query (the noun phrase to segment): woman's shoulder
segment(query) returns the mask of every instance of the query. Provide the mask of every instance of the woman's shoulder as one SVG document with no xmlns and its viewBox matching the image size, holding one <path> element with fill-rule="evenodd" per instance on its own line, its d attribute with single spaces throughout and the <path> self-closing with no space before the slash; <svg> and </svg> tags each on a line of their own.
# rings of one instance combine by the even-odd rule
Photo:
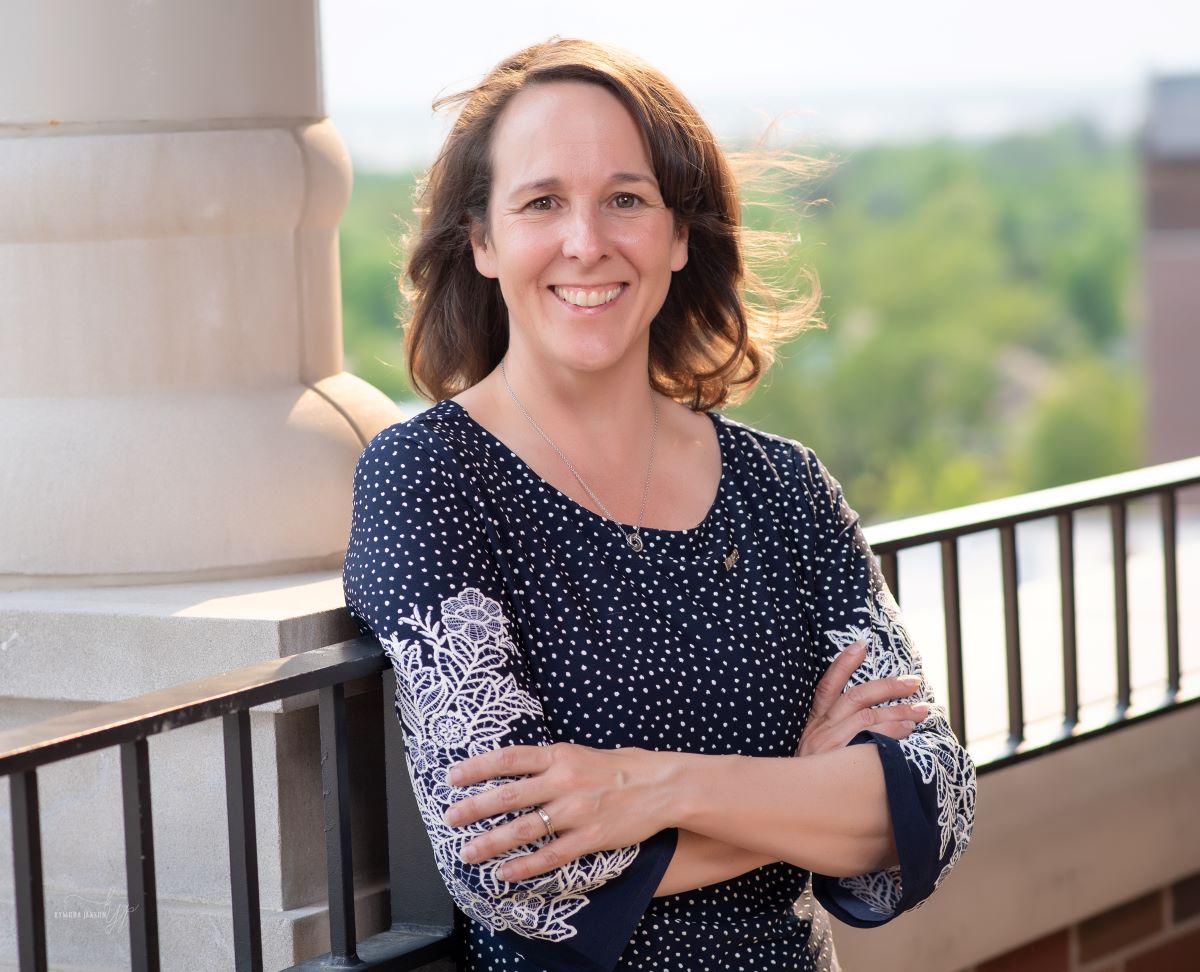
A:
<svg viewBox="0 0 1200 972">
<path fill-rule="evenodd" d="M 369 479 L 382 475 L 392 479 L 399 477 L 409 481 L 460 478 L 463 456 L 469 445 L 469 430 L 459 418 L 460 409 L 448 400 L 444 400 L 404 420 L 390 425 L 374 435 L 361 454 L 356 467 L 356 479 Z"/>
<path fill-rule="evenodd" d="M 708 413 L 714 417 L 738 453 L 766 463 L 771 472 L 783 482 L 788 482 L 794 479 L 798 472 L 818 468 L 820 464 L 813 450 L 800 441 L 783 435 L 765 431 L 716 411 Z"/>
<path fill-rule="evenodd" d="M 456 413 L 462 411 L 450 400 L 443 400 L 383 429 L 374 435 L 364 450 L 363 456 L 378 460 L 390 456 L 404 462 L 412 453 L 424 452 L 433 455 L 452 455 L 455 451 L 455 444 L 461 437 L 461 426 Z"/>
<path fill-rule="evenodd" d="M 799 522 L 806 521 L 812 525 L 820 524 L 822 529 L 840 530 L 854 515 L 845 502 L 840 484 L 812 449 L 799 440 L 761 430 L 718 413 L 714 413 L 737 444 L 738 453 L 752 462 L 757 461 L 759 482 L 766 482 L 772 476 L 783 489 L 788 514 Z"/>
</svg>

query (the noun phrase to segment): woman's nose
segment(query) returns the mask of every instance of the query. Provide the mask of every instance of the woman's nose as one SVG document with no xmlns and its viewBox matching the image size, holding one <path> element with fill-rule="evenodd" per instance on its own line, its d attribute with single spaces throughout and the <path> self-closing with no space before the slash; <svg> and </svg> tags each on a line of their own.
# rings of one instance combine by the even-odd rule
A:
<svg viewBox="0 0 1200 972">
<path fill-rule="evenodd" d="M 568 218 L 564 227 L 563 254 L 568 258 L 577 260 L 585 266 L 593 265 L 607 255 L 608 243 L 601 215 L 590 207 L 578 207 Z"/>
</svg>

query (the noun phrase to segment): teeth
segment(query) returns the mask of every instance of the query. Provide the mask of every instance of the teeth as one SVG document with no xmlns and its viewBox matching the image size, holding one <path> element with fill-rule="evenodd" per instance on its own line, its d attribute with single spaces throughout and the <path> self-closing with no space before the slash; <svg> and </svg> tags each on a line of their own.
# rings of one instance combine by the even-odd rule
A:
<svg viewBox="0 0 1200 972">
<path fill-rule="evenodd" d="M 595 307 L 606 303 L 614 299 L 621 291 L 622 287 L 619 285 L 607 290 L 599 291 L 591 291 L 580 289 L 570 289 L 557 286 L 553 288 L 556 295 L 564 301 L 580 307 Z"/>
</svg>

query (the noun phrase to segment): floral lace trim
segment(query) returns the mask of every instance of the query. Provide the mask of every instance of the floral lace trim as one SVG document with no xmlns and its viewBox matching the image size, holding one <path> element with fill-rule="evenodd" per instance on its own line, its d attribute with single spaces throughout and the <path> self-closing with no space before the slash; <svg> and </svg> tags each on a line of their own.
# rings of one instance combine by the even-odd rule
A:
<svg viewBox="0 0 1200 972">
<path fill-rule="evenodd" d="M 522 720 L 542 722 L 542 704 L 512 674 L 521 663 L 499 603 L 471 587 L 441 602 L 440 622 L 414 608 L 412 614 L 399 620 L 417 635 L 411 640 L 392 635 L 379 639 L 396 672 L 396 708 L 404 730 L 406 759 L 420 813 L 432 843 L 436 864 L 453 899 L 465 913 L 496 931 L 511 929 L 526 937 L 558 941 L 575 936 L 578 930 L 567 921 L 589 903 L 586 894 L 620 874 L 638 856 L 639 845 L 586 855 L 550 873 L 517 883 L 507 882 L 496 873 L 504 860 L 530 852 L 526 846 L 477 865 L 468 865 L 458 856 L 463 844 L 496 826 L 497 817 L 464 827 L 450 827 L 441 818 L 449 803 L 496 787 L 513 778 L 501 778 L 462 788 L 450 785 L 445 771 L 454 762 L 499 748 L 514 725 Z M 540 847 L 550 840 L 546 836 L 535 843 Z M 541 745 L 551 743 L 544 730 Z"/>
<path fill-rule="evenodd" d="M 974 764 L 949 727 L 945 709 L 934 702 L 927 681 L 912 696 L 891 703 L 924 701 L 930 705 L 929 716 L 898 744 L 908 761 L 917 767 L 924 785 L 935 784 L 940 834 L 939 858 L 944 857 L 953 843 L 953 849 L 934 882 L 936 891 L 963 853 L 970 838 L 975 807 L 976 783 Z M 866 658 L 849 680 L 848 687 L 871 680 L 909 674 L 923 676 L 920 660 L 914 651 L 897 606 L 888 589 L 882 586 L 855 612 L 865 614 L 864 626 L 851 625 L 844 629 L 825 633 L 836 649 L 825 660 L 831 662 L 836 654 L 852 643 L 862 640 L 868 647 Z M 898 865 L 885 870 L 838 880 L 838 884 L 881 915 L 892 915 L 902 896 L 901 872 Z"/>
</svg>

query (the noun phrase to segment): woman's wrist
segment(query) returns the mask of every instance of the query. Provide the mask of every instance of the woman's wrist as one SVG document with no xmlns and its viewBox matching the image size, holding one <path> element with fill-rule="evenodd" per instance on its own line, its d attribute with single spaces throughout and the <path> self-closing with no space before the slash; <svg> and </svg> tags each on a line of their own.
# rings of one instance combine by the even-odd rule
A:
<svg viewBox="0 0 1200 972">
<path fill-rule="evenodd" d="M 743 849 L 682 828 L 678 834 L 675 853 L 655 892 L 655 897 L 678 894 L 726 881 L 771 863 L 775 863 L 774 859 L 766 855 Z"/>
<path fill-rule="evenodd" d="M 698 787 L 702 784 L 704 769 L 711 766 L 711 761 L 721 757 L 675 751 L 647 751 L 654 765 L 651 774 L 653 790 L 652 804 L 647 810 L 654 815 L 660 829 L 674 827 L 689 829 L 688 822 L 692 815 Z"/>
</svg>

